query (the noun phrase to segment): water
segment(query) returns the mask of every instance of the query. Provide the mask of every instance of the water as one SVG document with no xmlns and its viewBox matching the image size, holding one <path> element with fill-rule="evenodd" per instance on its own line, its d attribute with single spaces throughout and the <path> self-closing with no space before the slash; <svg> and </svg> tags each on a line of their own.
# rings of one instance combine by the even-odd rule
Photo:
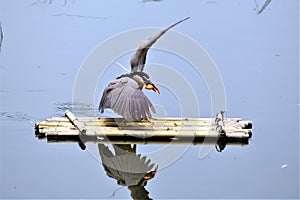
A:
<svg viewBox="0 0 300 200">
<path fill-rule="evenodd" d="M 299 12 L 299 1 L 272 1 L 260 15 L 256 14 L 254 0 L 242 1 L 237 0 L 221 1 L 162 1 L 154 2 L 130 1 L 58 1 L 41 1 L 27 0 L 22 2 L 0 1 L 0 19 L 4 36 L 0 56 L 0 64 L 1 86 L 0 90 L 1 108 L 0 116 L 1 144 L 0 193 L 2 198 L 117 198 L 130 198 L 130 190 L 117 184 L 116 180 L 108 177 L 98 157 L 80 149 L 77 144 L 61 143 L 47 143 L 34 138 L 34 123 L 55 116 L 62 116 L 65 109 L 71 109 L 74 82 L 81 65 L 95 47 L 108 38 L 121 32 L 141 27 L 164 27 L 186 16 L 191 16 L 190 20 L 176 27 L 175 30 L 185 34 L 204 47 L 217 66 L 224 83 L 228 117 L 239 117 L 253 121 L 253 137 L 247 147 L 229 146 L 221 153 L 212 150 L 205 158 L 199 159 L 200 146 L 192 146 L 173 163 L 163 168 L 159 168 L 154 178 L 148 181 L 145 187 L 152 199 L 173 198 L 254 198 L 299 198 Z M 201 116 L 208 117 L 212 115 L 209 93 L 204 80 L 195 75 L 191 67 L 183 60 L 158 50 L 149 51 L 147 63 L 159 63 L 171 66 L 188 79 L 198 98 Z M 161 96 L 147 92 L 147 96 L 156 104 L 161 106 L 161 115 L 180 116 L 177 99 L 167 87 L 163 87 Z M 112 64 L 97 87 L 95 103 L 98 102 L 104 85 L 110 80 L 125 72 L 122 68 Z M 156 145 L 142 145 L 137 147 L 137 152 L 147 156 L 150 151 L 161 150 L 162 146 Z M 129 52 L 117 60 L 126 67 L 131 55 Z M 93 113 L 94 107 L 85 106 L 82 115 Z M 174 146 L 172 152 L 176 152 L 181 146 Z M 194 107 L 187 106 L 193 116 Z"/>
</svg>

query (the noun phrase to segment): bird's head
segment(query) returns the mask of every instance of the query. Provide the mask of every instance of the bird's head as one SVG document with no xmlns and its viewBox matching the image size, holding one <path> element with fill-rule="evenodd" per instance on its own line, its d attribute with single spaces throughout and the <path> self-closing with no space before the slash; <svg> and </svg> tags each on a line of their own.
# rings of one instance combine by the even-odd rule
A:
<svg viewBox="0 0 300 200">
<path fill-rule="evenodd" d="M 159 90 L 154 83 L 151 82 L 150 77 L 149 75 L 144 72 L 133 72 L 132 75 L 133 79 L 137 81 L 137 82 L 143 86 L 145 85 L 145 89 L 152 90 L 157 93 L 160 94 L 160 91 Z"/>
<path fill-rule="evenodd" d="M 156 84 L 154 84 L 149 80 L 145 82 L 145 89 L 152 90 L 155 92 L 157 92 L 159 95 L 160 93 L 159 89 L 154 85 Z"/>
<path fill-rule="evenodd" d="M 150 81 L 150 76 L 147 74 L 143 72 L 142 72 L 141 76 L 143 79 L 145 85 L 145 89 L 152 90 L 155 92 L 157 92 L 159 95 L 160 93 L 159 89 L 155 86 L 155 84 Z"/>
</svg>

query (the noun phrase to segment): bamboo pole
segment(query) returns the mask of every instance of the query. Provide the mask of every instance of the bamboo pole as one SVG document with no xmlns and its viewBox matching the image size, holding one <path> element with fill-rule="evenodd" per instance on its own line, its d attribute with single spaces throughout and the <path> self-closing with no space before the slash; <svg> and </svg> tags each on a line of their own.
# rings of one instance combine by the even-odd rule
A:
<svg viewBox="0 0 300 200">
<path fill-rule="evenodd" d="M 121 128 L 122 127 L 150 127 L 152 126 L 159 127 L 163 126 L 168 127 L 176 127 L 189 126 L 193 127 L 198 126 L 196 127 L 203 126 L 216 126 L 211 119 L 200 119 L 196 121 L 196 120 L 191 121 L 179 118 L 175 120 L 165 120 L 157 121 L 159 120 L 154 120 L 150 122 L 127 122 L 121 121 L 117 119 L 114 121 L 110 119 L 112 118 L 105 118 L 101 120 L 95 119 L 84 120 L 81 118 L 77 118 L 78 121 L 84 126 L 116 126 Z M 241 128 L 246 127 L 252 126 L 252 122 L 250 121 L 238 121 L 233 118 L 231 118 L 224 121 L 224 126 L 236 126 Z M 41 126 L 44 124 L 49 125 L 47 124 L 54 126 L 69 126 L 69 119 L 61 118 L 61 120 L 55 119 L 50 119 L 48 120 L 49 121 L 37 123 Z"/>
<path fill-rule="evenodd" d="M 210 131 L 216 131 L 216 126 L 198 127 L 129 127 L 125 129 L 126 128 L 114 127 L 108 127 L 92 126 L 88 126 L 88 130 L 86 130 L 86 134 L 89 131 L 103 132 L 109 134 L 109 132 L 113 132 L 116 131 L 120 133 L 121 134 L 125 132 L 131 131 L 140 132 L 146 132 L 146 131 L 155 133 L 158 132 L 170 132 L 172 131 L 184 133 L 186 132 L 203 131 L 201 132 Z M 52 131 L 62 132 L 72 130 L 77 130 L 77 128 L 73 126 L 67 127 L 68 126 L 63 127 L 59 126 L 55 127 L 51 126 L 48 127 L 46 126 L 38 128 L 40 133 L 54 132 Z M 252 130 L 250 129 L 242 129 L 233 127 L 229 127 L 225 130 L 228 131 L 241 132 L 246 132 Z"/>
<path fill-rule="evenodd" d="M 127 135 L 138 137 L 176 137 L 174 136 L 183 137 L 218 137 L 218 132 L 215 130 L 179 130 L 181 131 L 175 130 L 171 130 L 165 131 L 167 130 L 155 131 L 147 131 L 131 130 L 127 130 L 121 131 L 123 130 L 93 129 L 88 129 L 85 134 L 88 136 L 97 136 L 101 137 L 110 136 L 118 136 L 116 137 L 129 136 Z M 70 135 L 79 136 L 79 131 L 75 129 L 65 129 L 59 128 L 55 129 L 42 129 L 40 130 L 40 134 L 45 134 L 45 136 L 52 135 L 54 134 L 60 136 Z M 247 134 L 247 137 L 250 137 L 251 132 L 252 131 L 248 129 L 242 130 L 244 129 L 233 129 L 227 131 L 227 136 L 240 135 L 241 138 L 242 136 Z M 237 137 L 239 136 L 234 136 Z"/>
<path fill-rule="evenodd" d="M 160 121 L 181 121 L 179 122 L 186 121 L 209 121 L 210 123 L 214 123 L 215 121 L 215 119 L 211 118 L 187 118 L 173 117 L 167 118 L 151 118 L 151 122 Z M 93 121 L 106 122 L 119 122 L 124 121 L 123 118 L 106 118 L 88 117 L 78 117 L 77 119 L 83 122 Z M 69 119 L 66 117 L 54 117 L 52 118 L 48 118 L 47 121 L 56 121 L 69 122 Z M 226 122 L 231 121 L 240 121 L 243 119 L 241 118 L 227 118 L 223 120 Z M 144 122 L 135 122 L 138 123 L 146 123 Z"/>
<path fill-rule="evenodd" d="M 171 138 L 168 140 L 164 139 L 160 140 L 156 140 L 152 139 L 153 140 L 148 139 L 142 140 L 138 140 L 130 138 L 128 138 L 125 140 L 119 140 L 115 138 L 108 138 L 110 139 L 98 140 L 100 139 L 90 140 L 85 140 L 85 143 L 98 144 L 129 144 L 150 145 L 162 145 L 166 144 L 187 145 L 214 145 L 216 144 L 216 140 L 208 140 L 204 142 L 203 140 L 197 140 L 197 138 L 194 140 L 179 139 L 175 138 L 175 139 Z M 64 139 L 64 140 L 56 138 L 57 137 L 51 138 L 52 137 L 48 138 L 48 143 L 76 143 L 79 141 L 75 138 L 73 138 L 69 137 Z M 230 140 L 226 142 L 226 145 L 235 146 L 244 146 L 248 144 L 248 140 L 238 140 L 240 141 L 234 140 Z"/>
<path fill-rule="evenodd" d="M 86 130 L 85 125 L 76 118 L 75 115 L 68 110 L 64 112 L 66 113 L 65 114 L 66 116 L 78 130 L 79 130 L 80 134 L 85 134 L 86 132 Z"/>
</svg>

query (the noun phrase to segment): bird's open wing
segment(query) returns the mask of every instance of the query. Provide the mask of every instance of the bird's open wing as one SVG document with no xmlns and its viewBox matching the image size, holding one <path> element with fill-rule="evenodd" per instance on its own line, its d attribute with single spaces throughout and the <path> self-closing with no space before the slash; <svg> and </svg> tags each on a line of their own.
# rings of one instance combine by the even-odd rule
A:
<svg viewBox="0 0 300 200">
<path fill-rule="evenodd" d="M 140 90 L 138 89 L 138 85 L 132 78 L 124 77 L 113 81 L 108 84 L 104 91 L 100 102 L 99 109 L 102 113 L 105 108 L 111 108 L 115 112 L 123 116 L 126 120 L 131 121 L 140 121 L 142 117 L 145 120 L 147 116 L 151 116 L 151 112 L 149 111 L 156 112 L 152 104 L 145 94 Z"/>
<path fill-rule="evenodd" d="M 177 25 L 178 24 L 190 18 L 191 17 L 187 17 L 187 18 L 181 20 L 177 22 L 163 30 L 159 33 L 147 41 L 143 41 L 139 46 L 132 58 L 130 63 L 131 65 L 131 71 L 134 72 L 138 72 L 143 71 L 146 60 L 147 53 L 150 47 L 164 34 L 170 29 Z"/>
</svg>

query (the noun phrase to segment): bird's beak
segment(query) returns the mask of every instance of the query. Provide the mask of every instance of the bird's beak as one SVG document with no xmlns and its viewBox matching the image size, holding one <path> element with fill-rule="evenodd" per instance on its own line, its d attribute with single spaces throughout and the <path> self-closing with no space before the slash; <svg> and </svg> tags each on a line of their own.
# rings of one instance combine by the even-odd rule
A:
<svg viewBox="0 0 300 200">
<path fill-rule="evenodd" d="M 158 88 L 152 83 L 147 83 L 149 84 L 146 84 L 145 88 L 149 90 L 153 90 L 153 91 L 158 93 L 159 95 L 160 93 L 160 92 Z"/>
</svg>

